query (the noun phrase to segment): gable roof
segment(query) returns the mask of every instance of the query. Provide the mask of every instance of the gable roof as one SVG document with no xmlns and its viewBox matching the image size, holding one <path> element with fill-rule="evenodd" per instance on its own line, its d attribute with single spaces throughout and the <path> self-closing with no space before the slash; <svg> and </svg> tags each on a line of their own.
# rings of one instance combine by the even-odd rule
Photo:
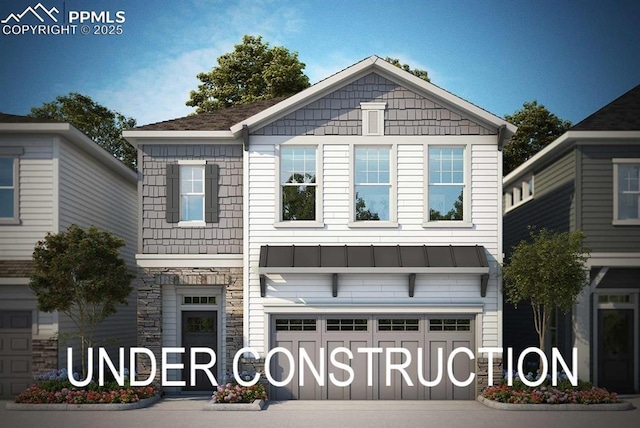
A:
<svg viewBox="0 0 640 428">
<path fill-rule="evenodd" d="M 600 109 L 572 127 L 571 130 L 578 131 L 595 131 L 618 130 L 640 130 L 640 84 Z"/>
<path fill-rule="evenodd" d="M 551 161 L 571 148 L 578 142 L 589 142 L 597 144 L 603 144 L 610 142 L 629 144 L 639 144 L 640 138 L 640 84 L 595 112 L 572 127 L 566 132 L 503 178 L 503 185 L 506 186 L 533 170 L 535 166 Z"/>
<path fill-rule="evenodd" d="M 417 93 L 422 94 L 456 110 L 464 116 L 468 116 L 477 121 L 497 129 L 504 127 L 506 140 L 517 130 L 515 126 L 479 107 L 449 92 L 402 69 L 391 64 L 378 56 L 371 56 L 333 75 L 265 110 L 247 119 L 232 126 L 231 130 L 235 136 L 239 134 L 244 126 L 248 126 L 250 130 L 259 128 L 296 110 L 326 95 L 340 87 L 344 86 L 372 72 L 376 73 Z"/>
<path fill-rule="evenodd" d="M 479 107 L 382 59 L 376 56 L 371 56 L 337 73 L 290 97 L 262 101 L 248 105 L 234 107 L 210 113 L 199 114 L 143 126 L 124 131 L 123 135 L 135 146 L 140 138 L 216 138 L 239 139 L 245 126 L 250 132 L 256 130 L 289 114 L 368 74 L 374 72 L 408 89 L 432 99 L 451 108 L 462 116 L 466 116 L 499 132 L 501 143 L 505 142 L 517 131 L 515 126 Z"/>
</svg>

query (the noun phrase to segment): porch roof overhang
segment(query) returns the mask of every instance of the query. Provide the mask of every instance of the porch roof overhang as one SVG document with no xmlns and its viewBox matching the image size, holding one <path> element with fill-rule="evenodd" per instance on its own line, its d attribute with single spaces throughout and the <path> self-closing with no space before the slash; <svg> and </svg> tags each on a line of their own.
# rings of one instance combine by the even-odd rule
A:
<svg viewBox="0 0 640 428">
<path fill-rule="evenodd" d="M 484 247 L 479 245 L 473 246 L 451 246 L 403 245 L 384 246 L 372 245 L 367 246 L 357 245 L 301 245 L 263 245 L 260 252 L 259 274 L 275 273 L 279 274 L 288 273 L 411 273 L 480 274 L 489 273 L 489 266 Z"/>
<path fill-rule="evenodd" d="M 275 245 L 261 245 L 259 266 L 261 297 L 266 295 L 266 274 L 332 274 L 333 297 L 338 297 L 338 274 L 408 274 L 408 288 L 410 298 L 414 295 L 416 274 L 468 274 L 480 276 L 480 292 L 482 297 L 486 296 L 489 274 L 489 266 L 484 246 L 467 246 L 389 245 L 371 245 L 367 246 L 357 245 Z"/>
</svg>

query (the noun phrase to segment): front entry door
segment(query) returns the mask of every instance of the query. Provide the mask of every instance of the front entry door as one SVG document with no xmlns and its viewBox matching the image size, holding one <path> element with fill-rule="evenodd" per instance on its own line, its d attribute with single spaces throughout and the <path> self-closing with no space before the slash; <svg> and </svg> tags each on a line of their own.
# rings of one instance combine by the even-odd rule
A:
<svg viewBox="0 0 640 428">
<path fill-rule="evenodd" d="M 634 393 L 634 331 L 633 324 L 634 314 L 633 309 L 598 309 L 598 341 L 599 345 L 598 354 L 598 380 L 599 386 L 618 393 Z"/>
<path fill-rule="evenodd" d="M 184 365 L 182 378 L 186 383 L 187 387 L 182 388 L 187 391 L 213 391 L 215 388 L 210 381 L 206 373 L 202 370 L 196 371 L 196 382 L 195 386 L 190 386 L 190 351 L 192 347 L 207 347 L 213 349 L 217 356 L 217 311 L 182 311 L 182 346 L 186 349 L 183 357 Z M 209 354 L 198 353 L 196 357 L 196 362 L 204 364 L 208 363 L 210 358 Z M 211 370 L 215 377 L 218 378 L 218 361 Z"/>
</svg>

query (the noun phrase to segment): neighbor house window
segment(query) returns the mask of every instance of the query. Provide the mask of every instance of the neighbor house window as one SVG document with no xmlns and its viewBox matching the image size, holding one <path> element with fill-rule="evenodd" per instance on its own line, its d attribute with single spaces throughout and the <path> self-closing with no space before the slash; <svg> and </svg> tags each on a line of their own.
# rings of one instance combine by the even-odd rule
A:
<svg viewBox="0 0 640 428">
<path fill-rule="evenodd" d="M 391 147 L 367 146 L 355 147 L 354 201 L 355 213 L 354 217 L 356 221 L 391 221 L 391 183 L 390 162 Z"/>
<path fill-rule="evenodd" d="M 614 221 L 619 224 L 630 223 L 637 224 L 640 220 L 640 159 L 613 159 L 614 177 Z"/>
<path fill-rule="evenodd" d="M 428 221 L 460 221 L 464 220 L 465 176 L 465 155 L 463 147 L 432 147 L 428 148 Z"/>
<path fill-rule="evenodd" d="M 15 224 L 19 222 L 19 180 L 18 176 L 19 160 L 18 156 L 24 152 L 23 147 L 0 147 L 0 224 Z"/>
<path fill-rule="evenodd" d="M 317 147 L 281 146 L 280 151 L 280 177 L 282 221 L 316 221 L 317 203 Z"/>
</svg>

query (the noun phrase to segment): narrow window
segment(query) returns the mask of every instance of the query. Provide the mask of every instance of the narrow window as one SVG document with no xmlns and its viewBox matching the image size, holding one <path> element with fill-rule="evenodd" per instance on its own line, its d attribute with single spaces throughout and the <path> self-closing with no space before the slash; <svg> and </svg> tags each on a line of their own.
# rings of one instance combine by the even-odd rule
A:
<svg viewBox="0 0 640 428">
<path fill-rule="evenodd" d="M 15 194 L 16 190 L 15 181 L 15 170 L 14 172 L 15 165 L 14 158 L 2 157 L 4 158 L 0 158 L 0 218 L 5 219 L 11 219 L 15 217 Z"/>
<path fill-rule="evenodd" d="M 390 147 L 355 147 L 355 154 L 355 221 L 390 221 L 391 186 L 390 165 Z"/>
<path fill-rule="evenodd" d="M 204 221 L 205 203 L 204 166 L 181 165 L 180 168 L 180 221 Z"/>
<path fill-rule="evenodd" d="M 465 179 L 465 172 L 464 168 L 465 160 L 464 147 L 429 147 L 429 166 L 428 203 L 429 221 L 462 221 L 464 217 Z"/>
<path fill-rule="evenodd" d="M 280 150 L 281 155 L 280 164 L 281 202 L 282 221 L 316 220 L 316 211 L 317 179 L 316 170 L 317 166 L 316 157 L 316 147 L 301 147 L 283 146 Z"/>
</svg>

